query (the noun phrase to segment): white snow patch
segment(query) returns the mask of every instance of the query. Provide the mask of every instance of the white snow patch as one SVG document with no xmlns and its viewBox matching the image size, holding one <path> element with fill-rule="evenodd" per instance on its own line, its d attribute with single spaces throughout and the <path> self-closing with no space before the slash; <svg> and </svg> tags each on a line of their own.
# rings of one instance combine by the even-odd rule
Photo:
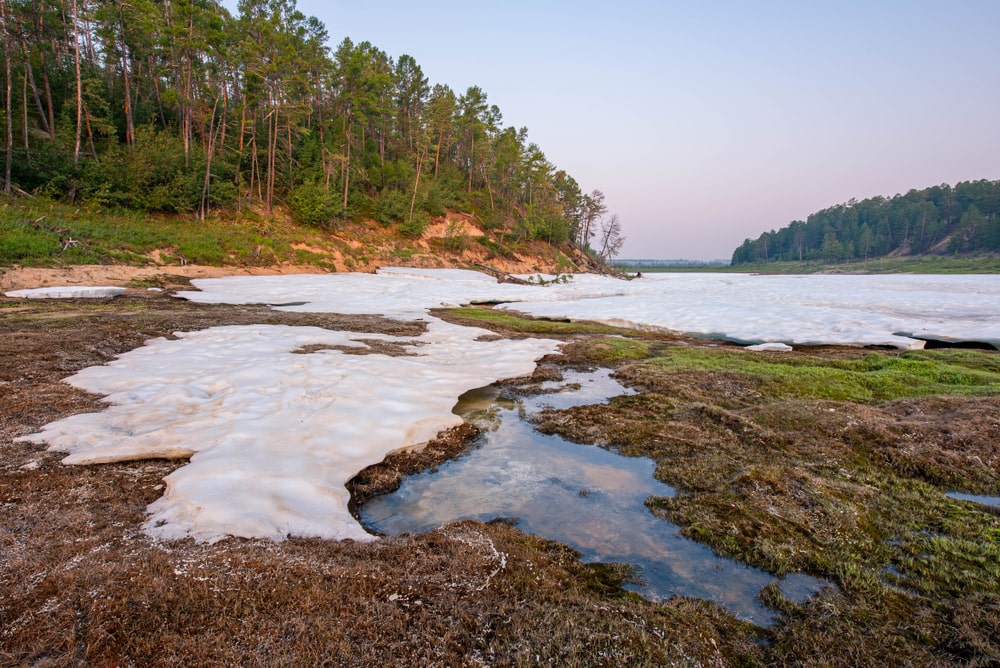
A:
<svg viewBox="0 0 1000 668">
<path fill-rule="evenodd" d="M 79 298 L 102 298 L 118 296 L 125 292 L 127 288 L 108 286 L 53 286 L 47 287 L 17 290 L 6 292 L 6 296 L 11 297 L 33 299 L 56 298 L 60 299 Z"/>
<path fill-rule="evenodd" d="M 793 347 L 783 343 L 777 342 L 772 342 L 768 343 L 764 343 L 750 346 L 746 346 L 746 350 L 752 351 L 771 352 L 790 352 L 794 350 Z"/>
<path fill-rule="evenodd" d="M 23 440 L 49 443 L 50 449 L 71 453 L 63 461 L 69 465 L 161 457 L 192 457 L 189 464 L 168 475 L 165 495 L 151 505 L 147 531 L 158 538 L 214 541 L 228 535 L 282 539 L 289 535 L 366 540 L 373 538 L 349 515 L 346 483 L 359 471 L 382 460 L 390 451 L 424 444 L 443 429 L 462 423 L 451 411 L 459 394 L 502 378 L 531 373 L 537 358 L 554 350 L 557 342 L 546 339 L 475 341 L 487 331 L 432 320 L 424 335 L 410 339 L 382 335 L 335 332 L 312 327 L 234 326 L 180 334 L 178 340 L 157 339 L 105 366 L 87 368 L 67 380 L 76 387 L 105 395 L 110 406 L 105 412 L 77 415 L 51 424 Z M 291 352 L 307 345 L 365 346 L 355 338 L 413 341 L 415 356 L 349 355 L 333 349 L 303 355 Z"/>
</svg>

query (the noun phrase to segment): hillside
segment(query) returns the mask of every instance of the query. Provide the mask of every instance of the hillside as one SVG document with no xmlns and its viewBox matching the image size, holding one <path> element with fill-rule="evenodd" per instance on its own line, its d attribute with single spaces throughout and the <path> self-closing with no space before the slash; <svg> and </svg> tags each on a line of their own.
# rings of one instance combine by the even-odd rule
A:
<svg viewBox="0 0 1000 668">
<path fill-rule="evenodd" d="M 7 201 L 0 205 L 0 289 L 5 290 L 87 280 L 117 284 L 146 281 L 152 285 L 166 276 L 193 278 L 235 274 L 349 271 L 371 272 L 381 266 L 449 267 L 472 268 L 502 277 L 506 274 L 606 271 L 602 265 L 568 241 L 557 246 L 541 240 L 511 240 L 486 227 L 473 215 L 453 212 L 431 219 L 419 235 L 403 235 L 396 226 L 367 221 L 343 223 L 332 229 L 298 224 L 278 211 L 267 217 L 246 211 L 239 215 L 214 215 L 202 222 L 185 216 L 73 207 L 50 201 Z"/>
<path fill-rule="evenodd" d="M 732 265 L 753 263 L 819 261 L 829 263 L 848 262 L 875 258 L 949 254 L 974 255 L 1000 252 L 1000 181 L 980 180 L 914 190 L 888 198 L 878 197 L 836 205 L 809 215 L 805 221 L 793 221 L 783 228 L 765 233 L 753 240 L 748 239 L 732 254 Z"/>
</svg>

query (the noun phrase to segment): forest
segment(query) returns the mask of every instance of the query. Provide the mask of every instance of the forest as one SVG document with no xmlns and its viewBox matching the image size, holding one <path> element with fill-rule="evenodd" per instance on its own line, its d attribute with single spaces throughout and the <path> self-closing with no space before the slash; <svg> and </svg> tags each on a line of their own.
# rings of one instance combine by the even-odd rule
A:
<svg viewBox="0 0 1000 668">
<path fill-rule="evenodd" d="M 520 240 L 573 241 L 586 248 L 596 236 L 597 253 L 608 256 L 621 246 L 619 219 L 609 216 L 600 190 L 584 193 L 572 177 L 549 162 L 539 146 L 528 140 L 527 128 L 504 127 L 501 111 L 477 85 L 458 93 L 445 84 L 432 85 L 412 56 L 391 57 L 371 43 L 345 40 L 331 50 L 325 25 L 297 10 L 295 0 L 240 0 L 236 17 L 214 0 L 0 0 L 4 63 L 4 192 L 146 211 L 181 213 L 202 220 L 214 209 L 271 212 L 280 205 L 302 224 L 334 227 L 344 220 L 371 220 L 399 227 L 401 234 L 417 236 L 432 217 L 451 209 L 475 213 L 485 227 L 515 245 Z"/>
<path fill-rule="evenodd" d="M 979 180 L 960 182 L 953 186 L 944 184 L 893 196 L 854 200 L 813 213 L 804 221 L 794 221 L 779 230 L 767 232 L 754 240 L 748 239 L 732 254 L 732 265 L 780 261 L 817 261 L 829 263 L 864 260 L 892 255 L 955 254 L 983 254 L 1000 252 L 1000 181 Z"/>
</svg>

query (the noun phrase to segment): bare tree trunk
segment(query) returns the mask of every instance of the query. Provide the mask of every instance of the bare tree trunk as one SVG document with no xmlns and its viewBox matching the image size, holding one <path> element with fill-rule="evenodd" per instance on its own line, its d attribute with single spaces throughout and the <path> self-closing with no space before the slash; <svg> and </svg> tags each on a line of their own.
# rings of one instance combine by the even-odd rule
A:
<svg viewBox="0 0 1000 668">
<path fill-rule="evenodd" d="M 474 161 L 475 144 L 474 133 L 471 138 L 471 145 L 469 159 L 469 169 L 468 190 L 471 194 L 472 185 L 472 181 Z"/>
<path fill-rule="evenodd" d="M 48 115 L 48 124 L 50 135 L 50 139 L 55 140 L 56 127 L 54 117 L 54 107 L 50 84 L 44 55 L 41 60 L 41 69 L 46 101 L 46 107 Z"/>
<path fill-rule="evenodd" d="M 210 176 L 212 160 L 214 149 L 214 128 L 216 112 L 220 98 L 216 98 L 213 108 L 209 126 L 208 138 L 209 138 L 207 150 L 205 175 L 204 175 L 202 195 L 199 210 L 199 218 L 204 223 L 208 207 L 208 202 L 210 187 Z"/>
<path fill-rule="evenodd" d="M 267 146 L 267 153 L 264 178 L 266 179 L 264 195 L 263 201 L 266 208 L 270 213 L 271 207 L 271 200 L 270 196 L 271 190 L 271 167 L 273 163 L 272 143 L 273 127 L 273 116 L 274 112 L 272 108 L 271 113 L 266 117 L 268 134 L 266 138 Z"/>
<path fill-rule="evenodd" d="M 87 0 L 83 0 L 84 16 L 84 30 L 83 34 L 84 38 L 85 54 L 90 62 L 94 62 L 97 60 L 96 51 L 93 43 L 91 26 L 86 14 Z"/>
<path fill-rule="evenodd" d="M 121 56 L 124 90 L 125 88 L 124 108 L 126 120 L 126 144 L 129 146 L 134 146 L 135 140 L 135 133 L 131 95 L 131 82 L 128 59 L 127 46 L 125 40 L 125 26 L 123 12 L 123 7 L 119 7 L 119 11 L 121 34 Z"/>
<path fill-rule="evenodd" d="M 348 204 L 348 195 L 350 168 L 351 150 L 351 141 L 352 121 L 348 115 L 347 126 L 346 141 L 347 145 L 346 156 L 346 160 L 344 164 L 343 195 L 343 211 L 346 212 Z"/>
<path fill-rule="evenodd" d="M 418 154 L 417 161 L 417 169 L 416 174 L 409 212 L 408 222 L 412 225 L 413 215 L 415 205 L 423 163 L 426 156 L 426 151 L 422 154 Z"/>
<path fill-rule="evenodd" d="M 149 55 L 148 59 L 150 75 L 153 85 L 154 93 L 156 100 L 162 128 L 165 130 L 167 129 L 167 124 L 160 90 L 158 82 L 158 77 L 154 69 L 153 55 Z"/>
<path fill-rule="evenodd" d="M 443 142 L 444 131 L 443 130 L 439 133 L 439 137 L 436 149 L 435 161 L 434 176 L 436 180 L 438 174 L 440 153 L 441 149 L 441 145 Z"/>
<path fill-rule="evenodd" d="M 380 163 L 384 168 L 385 160 L 385 140 L 386 132 L 384 126 L 379 129 L 379 147 Z"/>
<path fill-rule="evenodd" d="M 42 130 L 48 134 L 54 139 L 54 130 L 49 124 L 47 115 L 43 106 L 37 85 L 34 76 L 29 50 L 26 42 L 22 35 L 21 42 L 22 50 L 24 57 L 26 79 L 32 90 L 34 103 L 38 110 L 39 116 L 39 120 Z"/>
<path fill-rule="evenodd" d="M 250 179 L 247 192 L 248 200 L 252 207 L 253 197 L 253 189 L 256 172 L 256 145 L 255 141 L 256 135 L 256 111 L 250 121 L 250 139 L 247 145 L 247 149 L 250 150 Z M 245 97 L 244 95 L 243 118 L 243 123 L 246 124 L 246 114 Z M 243 149 L 243 136 L 241 133 L 241 155 L 242 157 Z"/>
<path fill-rule="evenodd" d="M 78 31 L 79 25 L 77 0 L 73 0 L 73 15 L 74 55 L 76 86 L 77 118 L 76 126 L 74 156 L 74 170 L 78 169 L 81 139 L 83 114 L 82 95 L 82 83 L 80 65 L 80 54 L 79 35 Z"/>
<path fill-rule="evenodd" d="M 6 94 L 5 99 L 6 121 L 6 152 L 5 171 L 3 185 L 3 191 L 5 195 L 9 195 L 11 191 L 11 183 L 13 148 L 12 101 L 12 84 L 11 79 L 12 75 L 9 42 L 9 25 L 8 6 L 6 0 L 0 0 L 0 20 L 2 20 L 2 34 L 5 68 L 5 78 Z"/>
<path fill-rule="evenodd" d="M 269 212 L 272 210 L 274 202 L 274 189 L 276 173 L 277 153 L 277 140 L 279 127 L 278 123 L 279 109 L 277 104 L 272 111 L 269 127 L 268 146 L 267 182 L 266 191 L 266 207 Z"/>
<path fill-rule="evenodd" d="M 329 190 L 332 173 L 332 161 L 328 161 L 328 151 L 326 147 L 325 138 L 323 108 L 325 101 L 324 96 L 321 95 L 317 109 L 317 122 L 321 147 L 321 162 L 324 174 L 324 187 Z"/>
<path fill-rule="evenodd" d="M 228 90 L 223 80 L 222 91 L 222 116 L 220 132 L 221 132 L 218 144 L 224 148 L 225 146 L 227 125 L 228 121 Z"/>
<path fill-rule="evenodd" d="M 192 120 L 190 100 L 185 100 L 179 104 L 179 110 L 181 118 L 181 132 L 184 155 L 185 167 L 187 167 L 190 157 L 190 148 L 192 133 Z"/>
<path fill-rule="evenodd" d="M 89 146 L 92 158 L 97 162 L 98 158 L 96 151 L 96 148 L 94 144 L 94 137 L 92 128 L 90 122 L 90 117 L 89 112 L 84 104 L 83 109 L 84 122 L 87 133 L 88 145 Z"/>
</svg>

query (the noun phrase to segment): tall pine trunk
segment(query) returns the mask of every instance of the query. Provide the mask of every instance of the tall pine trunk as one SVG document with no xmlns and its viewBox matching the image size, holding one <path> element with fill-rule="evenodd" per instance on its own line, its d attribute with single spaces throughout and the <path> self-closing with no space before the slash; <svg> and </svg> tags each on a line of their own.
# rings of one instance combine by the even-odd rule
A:
<svg viewBox="0 0 1000 668">
<path fill-rule="evenodd" d="M 211 167 L 213 155 L 215 147 L 215 120 L 219 99 L 220 98 L 216 98 L 212 111 L 209 127 L 208 136 L 208 144 L 206 154 L 206 165 L 203 183 L 202 194 L 199 209 L 199 217 L 202 222 L 205 221 L 208 205 L 210 190 Z"/>
<path fill-rule="evenodd" d="M 121 58 L 124 90 L 125 94 L 124 101 L 124 108 L 126 124 L 126 144 L 133 147 L 135 143 L 135 131 L 131 95 L 131 79 L 129 69 L 129 61 L 125 39 L 125 25 L 122 5 L 119 9 L 119 14 L 121 34 Z"/>
<path fill-rule="evenodd" d="M 21 43 L 25 70 L 26 82 L 30 87 L 32 91 L 33 100 L 39 115 L 39 123 L 43 131 L 50 135 L 51 140 L 55 138 L 55 133 L 54 128 L 49 125 L 49 120 L 42 103 L 38 87 L 36 83 L 30 54 L 27 43 L 22 36 Z"/>
<path fill-rule="evenodd" d="M 352 121 L 349 114 L 346 126 L 346 159 L 344 164 L 343 193 L 343 204 L 342 209 L 346 214 L 348 203 L 348 193 L 350 173 L 351 146 Z"/>
<path fill-rule="evenodd" d="M 412 225 L 413 216 L 422 168 L 424 162 L 426 157 L 426 151 L 417 154 L 417 167 L 414 185 L 409 211 L 408 223 Z"/>
<path fill-rule="evenodd" d="M 73 0 L 72 11 L 74 46 L 74 56 L 76 87 L 76 101 L 77 107 L 74 158 L 74 170 L 78 170 L 83 119 L 82 88 L 82 84 L 80 62 L 79 25 L 78 8 L 77 0 Z"/>
<path fill-rule="evenodd" d="M 0 20 L 2 20 L 2 33 L 5 68 L 5 80 L 6 92 L 5 99 L 6 121 L 6 156 L 3 189 L 4 194 L 9 195 L 11 191 L 11 183 L 13 146 L 12 99 L 12 84 L 11 80 L 12 74 L 10 58 L 9 34 L 9 17 L 7 12 L 8 8 L 6 0 L 0 0 Z"/>
<path fill-rule="evenodd" d="M 55 140 L 56 126 L 54 116 L 54 107 L 47 67 L 45 61 L 44 54 L 41 58 L 41 69 L 46 101 L 46 107 L 48 115 L 48 125 L 50 129 L 50 139 Z"/>
</svg>

